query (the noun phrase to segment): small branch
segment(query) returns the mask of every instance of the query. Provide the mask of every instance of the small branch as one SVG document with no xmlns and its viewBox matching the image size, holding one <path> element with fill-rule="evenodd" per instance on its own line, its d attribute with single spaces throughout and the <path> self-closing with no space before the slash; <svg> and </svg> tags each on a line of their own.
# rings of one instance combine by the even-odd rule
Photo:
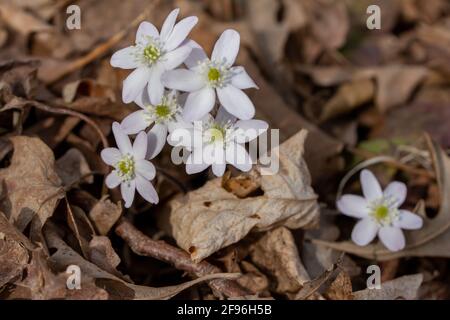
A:
<svg viewBox="0 0 450 320">
<path fill-rule="evenodd" d="M 138 255 L 152 257 L 170 264 L 177 268 L 197 277 L 201 277 L 210 274 L 221 273 L 222 271 L 217 267 L 205 261 L 196 264 L 191 260 L 189 255 L 184 251 L 172 246 L 161 240 L 156 241 L 146 236 L 132 225 L 132 224 L 123 218 L 115 230 L 116 234 L 126 241 L 132 250 Z M 208 281 L 209 286 L 215 291 L 219 292 L 228 297 L 239 297 L 253 294 L 242 287 L 234 280 L 222 279 Z"/>
</svg>

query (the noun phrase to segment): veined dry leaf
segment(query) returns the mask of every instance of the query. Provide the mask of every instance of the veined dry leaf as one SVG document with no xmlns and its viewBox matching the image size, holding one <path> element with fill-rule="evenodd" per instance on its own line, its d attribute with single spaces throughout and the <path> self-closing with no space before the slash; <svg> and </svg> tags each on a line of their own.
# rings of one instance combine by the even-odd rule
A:
<svg viewBox="0 0 450 320">
<path fill-rule="evenodd" d="M 423 280 L 423 276 L 420 272 L 419 274 L 409 275 L 401 277 L 395 279 L 381 284 L 381 289 L 366 289 L 359 291 L 353 293 L 355 300 L 394 300 L 401 299 L 412 300 L 417 298 L 418 292 Z"/>
<path fill-rule="evenodd" d="M 281 227 L 268 232 L 251 247 L 250 252 L 252 260 L 258 267 L 267 272 L 276 279 L 276 292 L 283 294 L 297 292 L 310 278 L 300 259 L 297 247 L 294 239 L 290 231 L 286 227 Z"/>
<path fill-rule="evenodd" d="M 123 275 L 116 269 L 120 262 L 120 258 L 114 250 L 112 246 L 111 242 L 109 238 L 104 236 L 93 236 L 92 240 L 89 243 L 89 260 L 95 264 L 102 269 L 112 274 L 125 280 L 130 280 Z"/>
<path fill-rule="evenodd" d="M 44 228 L 45 235 L 47 244 L 49 248 L 56 249 L 56 252 L 50 256 L 49 261 L 53 267 L 64 271 L 70 265 L 76 265 L 80 267 L 82 274 L 95 279 L 96 285 L 101 287 L 110 294 L 121 295 L 118 297 L 113 295 L 113 298 L 141 300 L 169 299 L 184 290 L 196 284 L 201 282 L 218 278 L 223 278 L 234 279 L 239 275 L 235 274 L 212 274 L 178 285 L 157 288 L 137 285 L 128 282 L 100 268 L 96 265 L 86 260 L 65 243 L 58 235 L 51 223 L 48 223 Z"/>
<path fill-rule="evenodd" d="M 407 102 L 413 91 L 425 78 L 428 72 L 426 68 L 421 66 L 401 65 L 394 64 L 378 67 L 356 68 L 326 67 L 300 67 L 298 70 L 311 76 L 316 84 L 323 86 L 328 86 L 337 85 L 347 81 L 360 81 L 364 79 L 375 79 L 377 84 L 376 89 L 375 99 L 378 109 L 383 112 L 389 109 Z"/>
<path fill-rule="evenodd" d="M 373 97 L 375 93 L 375 83 L 370 79 L 365 79 L 363 80 L 355 80 L 341 86 L 336 93 L 324 106 L 320 118 L 321 121 L 325 121 L 337 116 L 348 112 L 370 101 Z"/>
<path fill-rule="evenodd" d="M 69 186 L 76 182 L 80 182 L 93 183 L 93 176 L 85 176 L 91 171 L 87 162 L 84 156 L 79 150 L 75 148 L 71 148 L 60 158 L 56 162 L 56 166 L 55 168 L 58 175 L 61 178 L 62 182 L 65 186 Z"/>
<path fill-rule="evenodd" d="M 119 201 L 116 205 L 108 199 L 107 200 L 107 196 L 103 196 L 94 206 L 90 211 L 89 214 L 90 219 L 94 222 L 96 228 L 100 235 L 106 235 L 112 227 L 117 221 L 120 217 L 122 213 L 121 203 Z"/>
<path fill-rule="evenodd" d="M 251 231 L 264 231 L 280 226 L 285 226 L 292 229 L 301 228 L 311 228 L 317 226 L 319 215 L 317 197 L 310 185 L 311 179 L 303 157 L 304 147 L 307 131 L 302 130 L 278 147 L 272 150 L 272 155 L 277 154 L 280 162 L 278 172 L 273 175 L 259 175 L 260 183 L 264 195 L 241 199 L 232 193 L 223 188 L 221 178 L 217 178 L 208 182 L 204 186 L 170 202 L 171 208 L 170 221 L 174 238 L 179 246 L 190 253 L 192 261 L 200 261 L 218 250 L 242 239 Z M 260 171 L 261 167 L 257 166 L 253 170 Z"/>
<path fill-rule="evenodd" d="M 32 246 L 28 239 L 13 226 L 8 221 L 1 211 L 0 214 L 0 288 L 7 283 L 16 278 L 19 279 L 28 262 L 29 257 L 29 253 L 28 249 L 32 249 Z"/>
<path fill-rule="evenodd" d="M 63 194 L 61 187 L 61 181 L 56 172 L 54 167 L 55 161 L 52 150 L 38 138 L 21 136 L 11 137 L 14 148 L 14 153 L 12 157 L 10 166 L 0 170 L 0 192 L 5 198 L 0 204 L 0 208 L 7 216 L 10 221 L 20 230 L 24 230 L 34 216 L 37 216 L 42 226 L 52 214 L 59 200 Z"/>
<path fill-rule="evenodd" d="M 441 206 L 437 215 L 432 219 L 424 218 L 424 224 L 421 229 L 405 232 L 406 241 L 406 245 L 404 249 L 396 252 L 392 252 L 385 248 L 381 243 L 371 244 L 364 247 L 359 246 L 350 241 L 337 242 L 333 242 L 316 239 L 312 240 L 315 243 L 370 259 L 374 259 L 382 261 L 403 257 L 413 256 L 424 257 L 450 257 L 450 199 L 448 196 L 450 188 L 450 159 L 442 148 L 427 135 L 426 135 L 428 147 L 432 158 L 435 169 L 441 197 Z"/>
<path fill-rule="evenodd" d="M 327 299 L 334 300 L 353 300 L 353 293 L 351 280 L 349 276 L 345 271 L 341 271 L 336 278 L 331 284 L 324 294 Z"/>
</svg>

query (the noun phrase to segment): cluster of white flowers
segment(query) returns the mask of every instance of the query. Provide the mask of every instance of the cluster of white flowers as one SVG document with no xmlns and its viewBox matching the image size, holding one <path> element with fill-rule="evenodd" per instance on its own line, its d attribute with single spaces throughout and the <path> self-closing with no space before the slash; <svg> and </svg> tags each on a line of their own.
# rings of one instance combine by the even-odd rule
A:
<svg viewBox="0 0 450 320">
<path fill-rule="evenodd" d="M 158 203 L 158 195 L 150 181 L 155 177 L 155 168 L 149 161 L 160 153 L 166 142 L 171 145 L 185 148 L 190 154 L 186 162 L 186 173 L 191 174 L 206 170 L 210 165 L 215 176 L 223 176 L 227 163 L 243 171 L 250 170 L 254 161 L 246 151 L 245 144 L 267 130 L 269 124 L 260 120 L 252 120 L 255 114 L 255 108 L 249 97 L 241 90 L 258 87 L 241 66 L 233 66 L 239 51 L 240 37 L 238 32 L 230 29 L 223 32 L 216 43 L 210 59 L 198 43 L 187 38 L 190 32 L 198 21 L 198 17 L 187 17 L 176 23 L 180 9 L 174 9 L 164 21 L 160 32 L 152 23 L 142 22 L 137 31 L 135 44 L 115 52 L 111 58 L 111 66 L 125 69 L 134 69 L 125 80 L 123 84 L 122 98 L 125 103 L 135 102 L 142 109 L 127 116 L 121 123 L 113 123 L 113 132 L 118 148 L 108 148 L 103 150 L 101 154 L 103 160 L 115 169 L 107 176 L 106 183 L 109 188 L 115 188 L 120 184 L 125 207 L 130 207 L 133 201 L 136 189 L 143 198 L 152 203 Z M 128 136 L 137 134 L 133 146 Z M 215 112 L 215 118 L 209 112 Z"/>
</svg>

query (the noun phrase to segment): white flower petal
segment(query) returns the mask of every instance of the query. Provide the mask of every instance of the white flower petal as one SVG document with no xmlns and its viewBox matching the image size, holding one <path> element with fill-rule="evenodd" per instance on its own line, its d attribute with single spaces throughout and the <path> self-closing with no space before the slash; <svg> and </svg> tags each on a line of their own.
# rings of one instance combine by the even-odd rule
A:
<svg viewBox="0 0 450 320">
<path fill-rule="evenodd" d="M 212 88 L 206 87 L 202 89 L 191 93 L 190 93 L 187 98 L 182 114 L 183 118 L 187 121 L 194 121 L 198 120 L 213 109 L 215 102 L 215 92 Z"/>
<path fill-rule="evenodd" d="M 345 215 L 356 218 L 363 218 L 367 216 L 370 210 L 367 205 L 367 200 L 361 196 L 353 195 L 343 195 L 337 202 L 337 207 L 339 211 Z"/>
<path fill-rule="evenodd" d="M 114 122 L 112 126 L 112 128 L 116 143 L 118 147 L 118 148 L 122 154 L 126 154 L 127 153 L 132 154 L 133 151 L 131 143 L 129 138 L 123 131 L 119 123 L 118 122 Z"/>
<path fill-rule="evenodd" d="M 116 148 L 106 148 L 101 151 L 101 157 L 104 162 L 109 165 L 112 166 L 118 162 L 121 159 L 122 155 L 120 151 Z"/>
<path fill-rule="evenodd" d="M 189 17 L 185 18 L 178 22 L 174 27 L 172 31 L 165 44 L 165 50 L 170 51 L 178 47 L 186 38 L 192 29 L 198 22 L 198 18 L 194 16 Z"/>
<path fill-rule="evenodd" d="M 236 122 L 235 126 L 238 130 L 236 132 L 236 142 L 241 143 L 245 143 L 253 140 L 263 133 L 268 130 L 268 123 L 262 120 L 258 120 L 240 120 Z"/>
<path fill-rule="evenodd" d="M 116 187 L 121 183 L 121 179 L 120 178 L 117 174 L 116 171 L 112 171 L 106 178 L 105 181 L 106 186 L 111 189 L 115 188 Z"/>
<path fill-rule="evenodd" d="M 229 67 L 234 63 L 239 51 L 240 40 L 240 36 L 238 32 L 232 29 L 228 29 L 223 32 L 215 44 L 214 48 L 212 53 L 211 60 L 221 62 L 225 61 Z"/>
<path fill-rule="evenodd" d="M 135 180 L 131 180 L 131 181 L 121 183 L 121 190 L 122 198 L 124 199 L 125 203 L 124 207 L 125 206 L 127 208 L 131 207 L 132 203 L 134 199 L 136 184 L 135 185 Z"/>
<path fill-rule="evenodd" d="M 193 128 L 185 128 L 179 127 L 181 128 L 177 128 L 171 132 L 167 138 L 167 142 L 172 146 L 182 146 L 190 149 L 191 148 L 193 144 L 194 130 Z"/>
<path fill-rule="evenodd" d="M 135 160 L 140 160 L 145 158 L 147 151 L 147 134 L 143 131 L 141 131 L 137 136 L 134 142 L 133 147 L 133 152 Z"/>
<path fill-rule="evenodd" d="M 165 68 L 165 70 L 171 70 L 177 67 L 183 63 L 187 58 L 191 52 L 192 48 L 186 45 L 183 45 L 176 49 L 165 54 L 164 57 L 165 60 L 163 61 Z"/>
<path fill-rule="evenodd" d="M 205 52 L 201 46 L 196 42 L 192 40 L 188 39 L 183 44 L 190 46 L 192 50 L 190 54 L 186 60 L 184 62 L 186 66 L 190 69 L 197 67 L 199 63 L 207 59 L 209 59 L 208 58 Z"/>
<path fill-rule="evenodd" d="M 194 152 L 190 154 L 186 162 L 186 170 L 187 174 L 195 174 L 200 172 L 203 171 L 209 167 L 209 164 L 205 163 L 206 162 L 198 161 L 196 159 L 196 155 L 194 154 L 195 150 Z M 198 156 L 198 158 L 202 159 L 201 150 Z"/>
<path fill-rule="evenodd" d="M 144 159 L 141 159 L 136 161 L 136 170 L 138 174 L 142 175 L 145 179 L 149 180 L 153 180 L 156 174 L 156 170 L 153 164 L 149 161 Z"/>
<path fill-rule="evenodd" d="M 404 248 L 405 246 L 405 238 L 401 228 L 386 226 L 379 229 L 378 235 L 383 244 L 391 251 L 398 251 Z"/>
<path fill-rule="evenodd" d="M 164 22 L 161 29 L 160 35 L 161 41 L 165 42 L 167 40 L 171 33 L 175 24 L 177 17 L 179 13 L 179 8 L 175 8 L 177 9 L 172 10 L 167 17 Z"/>
<path fill-rule="evenodd" d="M 235 123 L 237 119 L 237 118 L 229 113 L 223 106 L 220 106 L 217 112 L 215 119 L 216 122 L 225 124 L 226 122 Z"/>
<path fill-rule="evenodd" d="M 142 90 L 141 94 L 138 95 L 134 101 L 140 108 L 144 109 L 149 105 L 151 104 L 148 94 L 148 90 L 144 89 L 145 90 Z"/>
<path fill-rule="evenodd" d="M 399 210 L 400 215 L 398 220 L 394 222 L 394 226 L 404 229 L 410 230 L 414 230 L 422 228 L 423 224 L 423 219 L 418 215 L 406 210 Z"/>
<path fill-rule="evenodd" d="M 164 71 L 164 69 L 162 65 L 157 64 L 152 68 L 147 89 L 150 102 L 154 105 L 158 105 L 161 101 L 164 94 L 164 87 L 161 81 L 161 77 Z"/>
<path fill-rule="evenodd" d="M 157 193 L 155 189 L 151 183 L 143 177 L 139 175 L 136 178 L 136 188 L 139 194 L 147 201 L 151 203 L 155 204 L 159 202 L 159 198 Z"/>
<path fill-rule="evenodd" d="M 132 69 L 137 68 L 139 64 L 136 59 L 134 55 L 135 48 L 133 46 L 129 46 L 129 47 L 124 48 L 115 52 L 112 56 L 110 62 L 111 66 L 124 69 Z"/>
<path fill-rule="evenodd" d="M 246 150 L 245 147 L 239 144 L 232 143 L 226 147 L 226 161 L 238 169 L 245 172 L 249 171 L 252 167 L 252 160 L 250 156 Z"/>
<path fill-rule="evenodd" d="M 233 75 L 231 79 L 231 84 L 237 88 L 240 89 L 245 89 L 254 88 L 259 89 L 259 88 L 256 84 L 250 77 L 243 67 L 239 66 L 231 68 L 231 71 Z"/>
<path fill-rule="evenodd" d="M 141 42 L 146 42 L 146 38 L 149 37 L 155 38 L 159 38 L 159 33 L 156 27 L 152 24 L 150 22 L 144 21 L 139 26 L 136 35 L 136 43 Z"/>
<path fill-rule="evenodd" d="M 156 123 L 148 133 L 147 135 L 148 137 L 147 143 L 148 143 L 147 153 L 146 158 L 148 159 L 152 159 L 155 157 L 160 153 L 164 146 L 166 141 L 167 135 L 167 126 L 164 124 L 160 123 Z"/>
<path fill-rule="evenodd" d="M 203 77 L 196 73 L 190 70 L 182 69 L 173 70 L 164 72 L 162 76 L 162 81 L 167 88 L 183 91 L 190 92 L 199 90 L 205 86 L 205 81 Z"/>
<path fill-rule="evenodd" d="M 393 205 L 397 208 L 401 206 L 404 202 L 406 198 L 407 192 L 407 188 L 405 184 L 401 182 L 395 181 L 389 184 L 386 188 L 383 193 L 385 198 L 389 198 L 392 200 L 396 199 Z"/>
<path fill-rule="evenodd" d="M 140 110 L 132 113 L 125 117 L 122 122 L 121 125 L 122 130 L 128 135 L 135 134 L 146 129 L 151 123 L 148 122 L 145 118 L 145 112 L 144 110 Z"/>
<path fill-rule="evenodd" d="M 123 82 L 122 99 L 125 103 L 129 103 L 136 99 L 142 92 L 145 86 L 148 82 L 150 75 L 150 69 L 146 67 L 139 67 L 133 71 Z"/>
<path fill-rule="evenodd" d="M 223 176 L 224 173 L 226 168 L 226 164 L 224 163 L 216 163 L 212 164 L 212 170 L 215 176 L 219 177 Z"/>
<path fill-rule="evenodd" d="M 227 87 L 217 89 L 218 97 L 220 102 L 228 112 L 240 119 L 244 120 L 248 120 L 254 117 L 255 113 L 255 108 L 253 104 L 246 94 L 241 90 L 231 85 L 225 86 Z"/>
<path fill-rule="evenodd" d="M 363 193 L 365 198 L 369 201 L 375 200 L 381 198 L 383 195 L 382 190 L 378 181 L 371 171 L 365 169 L 361 171 L 360 178 Z"/>
<path fill-rule="evenodd" d="M 370 243 L 375 237 L 377 233 L 378 229 L 378 225 L 371 218 L 367 217 L 357 222 L 352 231 L 351 237 L 353 242 L 360 246 L 364 246 Z"/>
</svg>

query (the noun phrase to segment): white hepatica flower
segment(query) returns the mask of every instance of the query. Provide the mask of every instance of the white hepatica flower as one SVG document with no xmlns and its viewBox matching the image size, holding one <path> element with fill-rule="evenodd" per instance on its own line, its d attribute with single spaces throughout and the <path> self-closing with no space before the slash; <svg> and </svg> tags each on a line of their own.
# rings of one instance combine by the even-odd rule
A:
<svg viewBox="0 0 450 320">
<path fill-rule="evenodd" d="M 193 41 L 187 42 L 193 48 L 191 53 L 185 63 L 189 70 L 183 69 L 179 69 L 166 72 L 162 75 L 162 80 L 165 86 L 172 89 L 189 92 L 183 112 L 183 117 L 188 121 L 194 121 L 200 119 L 214 108 L 216 97 L 216 92 L 221 105 L 231 114 L 242 120 L 247 120 L 253 118 L 255 111 L 254 105 L 242 89 L 257 88 L 255 83 L 241 66 L 232 67 L 238 54 L 240 42 L 240 37 L 237 31 L 229 29 L 223 32 L 214 47 L 210 61 L 200 46 Z"/>
<path fill-rule="evenodd" d="M 361 219 L 355 226 L 352 232 L 352 239 L 357 245 L 364 246 L 371 242 L 377 235 L 385 246 L 392 251 L 397 251 L 403 249 L 405 245 L 405 239 L 401 229 L 413 230 L 421 228 L 423 223 L 422 218 L 410 211 L 399 209 L 406 198 L 407 189 L 404 183 L 395 181 L 390 183 L 383 192 L 374 175 L 368 170 L 362 170 L 360 177 L 364 197 L 353 195 L 345 195 L 340 198 L 337 203 L 337 208 L 344 214 L 356 218 Z"/>
<path fill-rule="evenodd" d="M 250 171 L 253 162 L 245 147 L 245 143 L 254 139 L 259 135 L 267 130 L 268 125 L 265 121 L 259 120 L 238 120 L 221 107 L 218 111 L 217 115 L 215 119 L 209 114 L 203 117 L 201 121 L 196 121 L 193 127 L 189 128 L 181 128 L 172 132 L 169 136 L 168 141 L 173 145 L 178 146 L 182 145 L 192 152 L 186 162 L 186 173 L 191 174 L 200 172 L 211 166 L 213 173 L 217 176 L 222 176 L 225 171 L 227 162 L 242 171 Z"/>
<path fill-rule="evenodd" d="M 107 148 L 102 150 L 101 155 L 104 162 L 109 165 L 115 168 L 106 178 L 105 182 L 108 188 L 116 188 L 120 183 L 122 196 L 125 201 L 125 207 L 129 208 L 133 201 L 136 189 L 141 196 L 146 200 L 152 203 L 159 203 L 158 194 L 150 182 L 155 176 L 156 172 L 155 168 L 151 162 L 144 159 L 147 151 L 147 137 L 145 132 L 140 132 L 132 145 L 128 136 L 122 130 L 119 123 L 115 122 L 112 127 L 114 135 L 118 148 Z"/>
<path fill-rule="evenodd" d="M 154 25 L 148 22 L 142 22 L 137 31 L 135 45 L 120 50 L 113 54 L 111 58 L 111 66 L 126 69 L 135 69 L 126 79 L 123 84 L 122 98 L 125 103 L 132 102 L 144 90 L 146 85 L 151 100 L 153 104 L 158 104 L 163 95 L 164 88 L 161 82 L 161 76 L 164 71 L 174 69 L 184 62 L 192 50 L 191 46 L 186 44 L 185 39 L 197 22 L 199 18 L 193 16 L 185 18 L 175 24 L 180 9 L 175 9 L 168 16 L 164 22 L 160 34 Z"/>
<path fill-rule="evenodd" d="M 122 120 L 121 126 L 123 131 L 127 134 L 136 134 L 144 130 L 153 125 L 148 134 L 148 146 L 146 158 L 151 159 L 160 153 L 165 144 L 168 133 L 179 127 L 185 127 L 189 125 L 180 117 L 181 110 L 179 98 L 176 91 L 165 92 L 159 104 L 155 105 L 150 102 L 147 92 L 143 91 L 134 102 L 142 109 L 132 113 Z"/>
</svg>

